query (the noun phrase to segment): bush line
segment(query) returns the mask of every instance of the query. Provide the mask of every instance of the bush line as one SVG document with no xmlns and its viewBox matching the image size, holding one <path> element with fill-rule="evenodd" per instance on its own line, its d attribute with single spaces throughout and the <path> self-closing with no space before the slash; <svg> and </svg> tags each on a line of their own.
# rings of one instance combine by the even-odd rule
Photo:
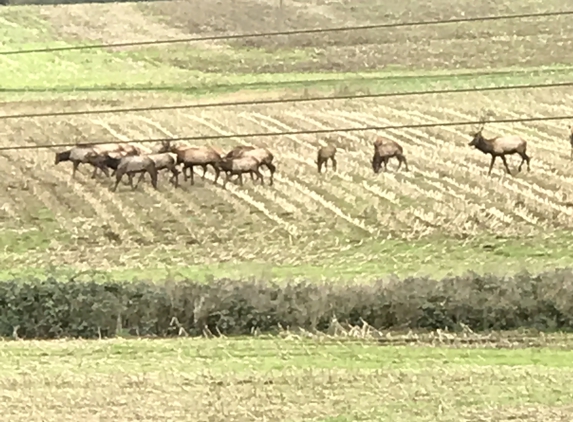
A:
<svg viewBox="0 0 573 422">
<path fill-rule="evenodd" d="M 321 284 L 306 282 L 291 283 L 259 282 L 222 279 L 203 284 L 189 280 L 158 283 L 147 281 L 115 282 L 65 280 L 50 276 L 45 279 L 16 279 L 0 282 L 0 336 L 39 339 L 70 337 L 92 338 L 109 337 L 127 333 L 144 336 L 175 337 L 183 329 L 190 335 L 201 335 L 207 327 L 211 332 L 232 335 L 251 334 L 255 329 L 262 333 L 278 332 L 279 327 L 326 331 L 335 315 L 338 322 L 360 326 L 363 320 L 376 329 L 458 330 L 465 325 L 474 331 L 533 329 L 542 331 L 569 330 L 573 327 L 573 273 L 571 269 L 562 269 L 535 275 L 524 273 L 509 277 L 470 274 L 436 280 L 429 278 L 414 278 L 382 280 L 368 284 Z"/>
</svg>

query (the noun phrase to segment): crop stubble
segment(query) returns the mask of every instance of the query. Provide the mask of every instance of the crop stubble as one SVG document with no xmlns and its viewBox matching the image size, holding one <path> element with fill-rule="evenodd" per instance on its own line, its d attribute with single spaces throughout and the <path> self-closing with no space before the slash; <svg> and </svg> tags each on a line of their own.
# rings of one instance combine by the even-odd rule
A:
<svg viewBox="0 0 573 422">
<path fill-rule="evenodd" d="M 145 182 L 136 193 L 123 186 L 116 195 L 108 191 L 109 182 L 88 179 L 92 168 L 80 168 L 76 181 L 70 180 L 70 164 L 53 165 L 53 150 L 4 151 L 5 161 L 3 183 L 13 189 L 5 190 L 6 210 L 27 221 L 23 228 L 38 226 L 33 217 L 43 210 L 52 214 L 62 235 L 51 240 L 63 246 L 73 242 L 77 248 L 112 246 L 102 234 L 104 226 L 118 233 L 126 245 L 133 242 L 150 247 L 173 248 L 188 247 L 199 252 L 197 259 L 201 262 L 266 255 L 276 257 L 293 242 L 324 241 L 324 245 L 346 239 L 384 238 L 388 236 L 416 238 L 439 233 L 470 236 L 486 232 L 508 235 L 534 234 L 569 227 L 573 212 L 566 200 L 573 188 L 573 178 L 567 175 L 569 152 L 565 125 L 551 122 L 537 122 L 533 124 L 497 124 L 486 127 L 486 134 L 517 133 L 526 137 L 532 160 L 532 172 L 511 177 L 504 175 L 502 165 L 497 162 L 492 178 L 485 177 L 489 158 L 467 146 L 469 127 L 390 130 L 382 134 L 401 143 L 411 164 L 411 172 L 395 172 L 396 162 L 391 160 L 389 174 L 373 175 L 370 166 L 372 133 L 354 132 L 339 133 L 339 171 L 316 175 L 315 160 L 316 147 L 325 143 L 325 136 L 307 135 L 221 140 L 211 140 L 205 143 L 228 150 L 232 145 L 243 143 L 269 147 L 275 155 L 278 169 L 275 186 L 253 184 L 248 176 L 243 187 L 229 183 L 227 190 L 212 184 L 213 176 L 211 168 L 204 182 L 197 175 L 195 187 L 183 182 L 177 191 L 161 176 L 160 191 L 156 192 Z M 431 102 L 422 98 L 394 99 L 389 106 L 376 101 L 283 105 L 114 115 L 76 116 L 59 123 L 51 118 L 6 120 L 4 126 L 10 134 L 1 145 L 5 146 L 17 139 L 31 139 L 40 144 L 79 140 L 111 141 L 191 135 L 225 135 L 234 133 L 280 131 L 475 119 L 480 111 L 475 105 L 483 103 L 499 117 L 564 114 L 570 110 L 555 93 L 531 93 L 478 93 L 465 96 L 434 96 Z M 32 194 L 16 199 L 14 186 L 21 184 L 23 176 Z M 256 245 L 249 245 L 253 238 L 259 239 Z M 510 158 L 510 167 L 518 161 Z"/>
<path fill-rule="evenodd" d="M 572 409 L 571 368 L 567 350 L 559 350 L 560 345 L 549 340 L 533 354 L 525 349 L 504 350 L 458 345 L 452 348 L 421 343 L 410 346 L 382 346 L 368 339 L 345 339 L 338 337 L 302 339 L 287 333 L 286 338 L 242 339 L 207 339 L 67 341 L 5 343 L 0 349 L 0 355 L 4 364 L 0 376 L 2 395 L 0 410 L 9 420 L 17 422 L 39 417 L 46 421 L 111 419 L 118 420 L 286 420 L 305 420 L 336 417 L 350 420 L 406 417 L 410 420 L 433 420 L 450 421 L 463 419 L 498 420 L 562 421 Z"/>
</svg>

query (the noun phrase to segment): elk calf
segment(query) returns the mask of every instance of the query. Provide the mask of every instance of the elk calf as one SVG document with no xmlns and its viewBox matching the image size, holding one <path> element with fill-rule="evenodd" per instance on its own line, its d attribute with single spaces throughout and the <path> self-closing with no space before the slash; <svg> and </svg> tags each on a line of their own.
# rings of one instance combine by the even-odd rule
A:
<svg viewBox="0 0 573 422">
<path fill-rule="evenodd" d="M 506 161 L 506 155 L 519 154 L 522 159 L 517 171 L 521 173 L 521 169 L 524 162 L 527 162 L 528 171 L 530 171 L 530 157 L 526 154 L 527 142 L 520 137 L 515 135 L 501 136 L 490 139 L 484 138 L 482 134 L 483 124 L 476 133 L 469 134 L 474 137 L 468 145 L 476 148 L 485 154 L 490 154 L 492 157 L 489 168 L 488 175 L 490 175 L 495 161 L 497 157 L 501 157 L 503 163 L 507 171 L 511 176 L 511 172 Z"/>
<path fill-rule="evenodd" d="M 406 171 L 409 171 L 407 160 L 404 155 L 402 146 L 396 142 L 388 139 L 377 137 L 374 143 L 374 153 L 372 161 L 372 166 L 374 173 L 379 173 L 382 163 L 384 163 L 384 171 L 387 171 L 387 164 L 390 158 L 396 157 L 399 162 L 398 166 L 396 170 L 399 170 L 403 162 L 404 163 Z"/>
<path fill-rule="evenodd" d="M 324 163 L 325 170 L 326 170 L 329 158 L 333 167 L 332 168 L 335 172 L 337 168 L 337 162 L 335 156 L 337 150 L 334 145 L 328 145 L 318 149 L 317 158 L 316 164 L 317 164 L 318 173 L 321 173 L 322 167 Z"/>
<path fill-rule="evenodd" d="M 233 175 L 238 175 L 241 187 L 243 184 L 242 173 L 250 173 L 254 182 L 253 174 L 256 174 L 262 185 L 264 185 L 264 181 L 259 169 L 261 163 L 256 158 L 247 156 L 248 157 L 234 158 L 236 159 L 228 158 L 224 158 L 219 164 L 220 168 L 225 171 L 226 175 L 223 185 L 223 188 L 225 188 L 230 176 Z"/>
</svg>

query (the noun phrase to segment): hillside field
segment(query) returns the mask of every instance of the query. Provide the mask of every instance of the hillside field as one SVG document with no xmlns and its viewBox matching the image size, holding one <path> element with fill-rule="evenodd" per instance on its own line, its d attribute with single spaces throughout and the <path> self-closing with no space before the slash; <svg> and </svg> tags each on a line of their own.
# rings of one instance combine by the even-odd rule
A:
<svg viewBox="0 0 573 422">
<path fill-rule="evenodd" d="M 397 161 L 391 160 L 388 173 L 375 175 L 370 166 L 373 132 L 346 132 L 335 136 L 339 171 L 317 175 L 315 162 L 316 148 L 326 142 L 326 136 L 306 135 L 224 139 L 204 142 L 227 151 L 238 143 L 265 146 L 274 152 L 277 168 L 274 186 L 254 185 L 248 177 L 243 185 L 213 186 L 213 172 L 175 189 L 161 176 L 158 192 L 145 182 L 133 193 L 125 185 L 110 193 L 111 180 L 90 179 L 91 169 L 83 167 L 72 181 L 70 163 L 54 166 L 54 148 L 24 151 L 0 150 L 0 274 L 96 269 L 113 272 L 115 277 L 213 276 L 330 279 L 371 279 L 394 273 L 401 275 L 428 274 L 436 276 L 467 271 L 507 273 L 525 269 L 533 271 L 573 264 L 569 249 L 573 219 L 573 182 L 567 121 L 486 125 L 484 135 L 518 134 L 527 139 L 532 171 L 509 177 L 498 160 L 491 177 L 486 176 L 490 158 L 468 146 L 470 126 L 391 130 L 381 134 L 402 144 L 411 170 L 395 172 Z M 573 40 L 570 17 L 561 17 L 400 28 L 329 34 L 153 46 L 0 56 L 2 70 L 0 114 L 28 113 L 320 95 L 387 92 L 573 81 L 569 58 Z M 572 88 L 559 88 L 247 106 L 0 120 L 0 147 L 98 141 L 126 141 L 184 136 L 219 135 L 475 120 L 485 107 L 496 118 L 573 115 Z M 287 1 L 281 11 L 277 1 L 171 2 L 7 7 L 0 9 L 0 51 L 95 42 L 118 42 L 261 31 L 459 17 L 462 9 L 466 16 L 566 10 L 565 0 L 494 3 L 484 0 L 452 2 L 409 0 L 390 5 L 372 0 L 347 2 Z M 512 156 L 509 167 L 515 168 L 519 161 Z"/>
</svg>

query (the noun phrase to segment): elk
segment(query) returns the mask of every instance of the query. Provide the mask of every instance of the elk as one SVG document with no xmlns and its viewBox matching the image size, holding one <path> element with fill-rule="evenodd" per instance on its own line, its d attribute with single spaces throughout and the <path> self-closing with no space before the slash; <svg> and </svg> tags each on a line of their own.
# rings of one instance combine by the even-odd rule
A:
<svg viewBox="0 0 573 422">
<path fill-rule="evenodd" d="M 139 148 L 127 143 L 113 143 L 111 144 L 78 144 L 78 147 L 84 148 L 88 148 L 92 150 L 89 155 L 89 159 L 86 157 L 90 163 L 96 167 L 91 178 L 94 178 L 96 174 L 97 168 L 101 168 L 94 162 L 98 162 L 97 156 L 103 157 L 107 153 L 118 158 L 130 155 L 141 155 L 142 152 Z M 107 172 L 103 172 L 108 176 L 110 175 Z M 114 175 L 115 171 L 113 171 L 111 175 Z"/>
<path fill-rule="evenodd" d="M 274 174 L 276 171 L 276 167 L 273 163 L 274 157 L 272 153 L 268 149 L 264 148 L 259 148 L 252 146 L 237 146 L 232 150 L 224 157 L 227 159 L 235 159 L 245 157 L 252 157 L 256 159 L 259 163 L 259 168 L 263 165 L 269 170 L 270 174 L 270 185 L 273 185 L 274 178 Z M 253 181 L 254 179 L 253 173 L 250 174 Z"/>
<path fill-rule="evenodd" d="M 263 177 L 259 169 L 261 163 L 255 157 L 247 156 L 237 158 L 225 158 L 220 161 L 219 166 L 226 174 L 223 186 L 224 189 L 231 175 L 238 175 L 241 187 L 243 184 L 242 174 L 246 173 L 250 173 L 253 181 L 255 180 L 253 174 L 257 175 L 257 177 L 261 182 L 262 185 L 264 185 Z"/>
<path fill-rule="evenodd" d="M 157 190 L 157 169 L 154 160 L 147 156 L 134 156 L 132 155 L 119 158 L 113 157 L 106 153 L 104 154 L 106 166 L 115 169 L 116 171 L 115 175 L 116 179 L 115 185 L 113 186 L 112 191 L 116 191 L 118 185 L 125 174 L 127 174 L 129 179 L 129 183 L 132 189 L 135 190 L 144 177 L 146 172 L 150 174 L 152 186 Z M 140 176 L 134 188 L 133 184 L 133 176 L 139 172 Z"/>
<path fill-rule="evenodd" d="M 94 168 L 91 178 L 95 178 L 96 172 L 98 168 L 109 178 L 109 173 L 104 163 L 92 160 L 93 157 L 99 155 L 92 147 L 85 146 L 81 145 L 62 152 L 55 153 L 55 165 L 57 165 L 61 162 L 70 161 L 73 163 L 72 177 L 73 179 L 80 164 L 91 164 Z"/>
<path fill-rule="evenodd" d="M 468 145 L 474 147 L 485 154 L 490 154 L 492 157 L 489 168 L 488 175 L 490 175 L 495 161 L 500 156 L 508 174 L 512 175 L 506 160 L 506 155 L 519 154 L 522 159 L 517 171 L 520 172 L 524 162 L 527 162 L 528 171 L 530 171 L 530 157 L 526 154 L 527 142 L 517 135 L 512 135 L 500 136 L 489 139 L 485 138 L 482 134 L 486 121 L 482 119 L 476 131 L 470 134 L 473 138 Z"/>
<path fill-rule="evenodd" d="M 397 169 L 398 171 L 401 167 L 402 163 L 404 163 L 406 171 L 409 171 L 407 160 L 403 153 L 403 147 L 393 140 L 386 139 L 378 136 L 373 143 L 374 149 L 374 154 L 372 160 L 372 167 L 375 174 L 379 173 L 382 163 L 384 164 L 384 171 L 387 171 L 387 164 L 390 158 L 396 157 L 399 162 Z"/>
<path fill-rule="evenodd" d="M 337 150 L 334 145 L 330 145 L 326 146 L 318 148 L 317 159 L 316 163 L 317 165 L 318 173 L 321 173 L 323 163 L 326 170 L 327 166 L 329 158 L 332 165 L 332 168 L 335 172 L 337 168 L 337 162 L 335 156 Z"/>
<path fill-rule="evenodd" d="M 160 153 L 170 152 L 175 154 L 177 157 L 177 164 L 183 164 L 183 171 L 185 182 L 188 177 L 186 171 L 188 168 L 190 171 L 190 176 L 192 186 L 194 183 L 193 166 L 199 166 L 203 168 L 203 172 L 202 179 L 204 180 L 208 164 L 212 166 L 215 172 L 215 176 L 214 183 L 216 184 L 220 173 L 219 164 L 222 159 L 220 154 L 211 147 L 193 147 L 179 144 L 171 145 L 169 141 L 163 141 L 161 148 L 157 151 Z"/>
</svg>

